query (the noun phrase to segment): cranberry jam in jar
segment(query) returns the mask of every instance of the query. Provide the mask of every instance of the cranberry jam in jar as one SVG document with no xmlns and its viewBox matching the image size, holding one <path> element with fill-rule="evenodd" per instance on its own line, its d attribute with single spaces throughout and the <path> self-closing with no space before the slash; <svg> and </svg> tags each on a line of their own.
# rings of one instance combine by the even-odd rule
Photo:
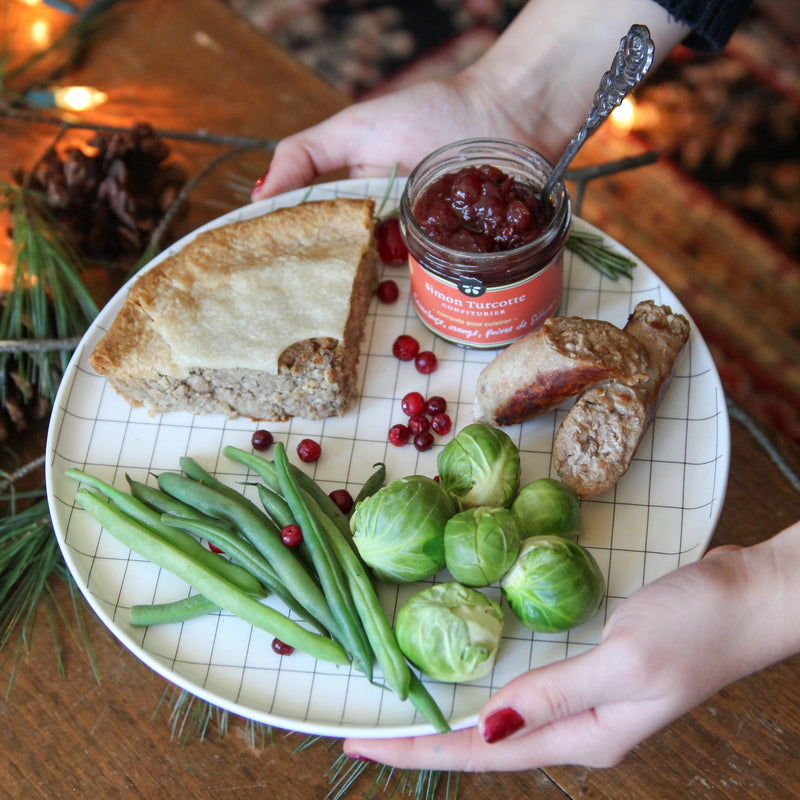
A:
<svg viewBox="0 0 800 800">
<path fill-rule="evenodd" d="M 508 140 L 476 139 L 457 142 L 437 150 L 421 162 L 410 175 L 401 198 L 400 225 L 409 254 L 412 302 L 422 322 L 438 335 L 454 343 L 479 348 L 498 348 L 538 327 L 558 310 L 563 290 L 563 251 L 571 220 L 570 197 L 560 181 L 549 199 L 539 195 L 553 166 L 536 151 Z"/>
</svg>

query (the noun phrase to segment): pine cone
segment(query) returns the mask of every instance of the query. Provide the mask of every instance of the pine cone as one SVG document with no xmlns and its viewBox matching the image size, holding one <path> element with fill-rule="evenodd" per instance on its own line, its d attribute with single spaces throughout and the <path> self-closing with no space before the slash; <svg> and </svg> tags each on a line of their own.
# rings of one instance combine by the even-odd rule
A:
<svg viewBox="0 0 800 800">
<path fill-rule="evenodd" d="M 49 415 L 51 406 L 49 402 L 35 392 L 34 388 L 15 371 L 10 371 L 9 376 L 10 380 L 6 381 L 4 402 L 0 408 L 0 443 L 7 441 L 13 434 L 24 432 L 33 424 L 44 419 Z"/>
<path fill-rule="evenodd" d="M 146 248 L 151 234 L 186 181 L 186 173 L 180 165 L 167 162 L 171 150 L 147 123 L 138 123 L 126 132 L 97 132 L 87 142 L 87 150 L 71 146 L 61 154 L 49 153 L 43 158 L 32 178 L 32 187 L 44 192 L 59 221 L 79 251 L 89 259 L 105 261 L 136 261 Z"/>
</svg>

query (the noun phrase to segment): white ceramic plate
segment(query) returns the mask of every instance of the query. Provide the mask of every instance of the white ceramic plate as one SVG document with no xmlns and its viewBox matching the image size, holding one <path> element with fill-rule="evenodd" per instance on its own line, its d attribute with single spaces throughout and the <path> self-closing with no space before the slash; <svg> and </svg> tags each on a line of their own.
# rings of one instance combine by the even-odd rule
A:
<svg viewBox="0 0 800 800">
<path fill-rule="evenodd" d="M 125 475 L 152 482 L 154 473 L 177 470 L 180 455 L 191 455 L 226 482 L 237 486 L 248 474 L 220 454 L 226 444 L 250 448 L 250 435 L 260 425 L 250 420 L 175 413 L 153 417 L 128 405 L 89 365 L 88 356 L 117 313 L 127 290 L 125 286 L 98 316 L 71 361 L 56 399 L 47 442 L 47 490 L 55 531 L 69 569 L 94 611 L 127 648 L 166 679 L 232 713 L 282 728 L 322 735 L 380 737 L 429 733 L 432 728 L 406 703 L 370 684 L 360 673 L 317 661 L 299 652 L 284 658 L 271 651 L 271 637 L 223 611 L 186 623 L 139 629 L 129 626 L 128 611 L 132 604 L 173 600 L 188 595 L 187 585 L 128 551 L 73 502 L 78 485 L 63 474 L 75 466 L 126 489 Z M 630 469 L 614 490 L 595 500 L 583 502 L 584 525 L 579 541 L 593 552 L 607 578 L 608 595 L 599 614 L 587 624 L 561 635 L 534 635 L 507 613 L 501 652 L 493 673 L 471 684 L 426 683 L 455 729 L 472 724 L 492 691 L 528 669 L 576 654 L 597 643 L 605 620 L 618 603 L 648 581 L 701 556 L 713 532 L 725 495 L 730 453 L 728 418 L 721 383 L 706 345 L 693 324 L 691 338 L 672 385 Z M 417 319 L 409 301 L 407 273 L 388 266 L 383 271 L 401 286 L 400 300 L 391 306 L 372 302 L 361 359 L 361 399 L 357 408 L 343 417 L 319 421 L 295 419 L 268 427 L 287 444 L 292 458 L 328 490 L 345 486 L 355 495 L 376 462 L 386 462 L 389 480 L 413 473 L 435 476 L 437 454 L 452 432 L 426 453 L 386 443 L 389 425 L 404 420 L 399 401 L 410 390 L 446 397 L 455 431 L 470 422 L 476 375 L 495 353 L 461 348 L 434 337 Z M 606 279 L 567 250 L 565 265 L 565 295 L 559 314 L 604 318 L 622 327 L 636 303 L 647 298 L 686 313 L 676 298 L 648 267 L 639 262 L 632 281 Z M 373 196 L 384 213 L 397 206 L 403 182 L 374 179 L 333 182 L 244 207 L 207 225 L 214 227 L 310 199 Z M 550 474 L 552 437 L 565 411 L 563 407 L 530 423 L 507 430 L 522 450 L 523 483 Z M 438 356 L 439 368 L 427 377 L 391 356 L 391 343 L 402 332 L 411 333 Z M 307 436 L 321 441 L 324 455 L 314 465 L 302 465 L 293 453 L 297 442 Z M 419 585 L 381 586 L 381 598 L 390 616 Z M 194 234 L 170 248 L 152 263 L 180 249 Z M 499 590 L 492 586 L 487 593 L 499 601 Z M 244 491 L 258 502 L 251 486 Z M 590 229 L 578 219 L 575 228 Z"/>
</svg>

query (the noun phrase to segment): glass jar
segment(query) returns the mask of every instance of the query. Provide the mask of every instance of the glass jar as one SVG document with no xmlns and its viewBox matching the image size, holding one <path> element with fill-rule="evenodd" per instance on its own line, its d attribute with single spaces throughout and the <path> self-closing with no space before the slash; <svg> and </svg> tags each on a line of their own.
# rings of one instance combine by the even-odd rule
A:
<svg viewBox="0 0 800 800">
<path fill-rule="evenodd" d="M 504 346 L 538 327 L 559 308 L 563 289 L 563 251 L 571 221 L 571 203 L 563 182 L 559 182 L 553 190 L 543 229 L 534 240 L 511 249 L 488 252 L 465 252 L 437 242 L 424 232 L 414 214 L 415 203 L 430 185 L 441 177 L 469 167 L 494 166 L 515 180 L 518 185 L 540 192 L 553 168 L 551 163 L 535 150 L 514 142 L 497 139 L 471 139 L 453 143 L 433 152 L 419 163 L 408 178 L 400 203 L 400 226 L 409 254 L 412 302 L 421 321 L 436 334 L 454 343 L 476 348 L 495 348 Z"/>
</svg>

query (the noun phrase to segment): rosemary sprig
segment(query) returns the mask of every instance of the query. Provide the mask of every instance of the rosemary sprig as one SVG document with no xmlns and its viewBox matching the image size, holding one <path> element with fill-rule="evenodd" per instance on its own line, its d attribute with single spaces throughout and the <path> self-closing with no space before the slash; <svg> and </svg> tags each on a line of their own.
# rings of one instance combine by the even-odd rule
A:
<svg viewBox="0 0 800 800">
<path fill-rule="evenodd" d="M 602 236 L 588 231 L 577 231 L 573 229 L 568 236 L 566 247 L 577 255 L 589 265 L 597 270 L 607 277 L 616 281 L 621 277 L 632 278 L 632 272 L 636 265 L 635 261 L 621 253 L 616 251 L 606 244 Z"/>
</svg>

